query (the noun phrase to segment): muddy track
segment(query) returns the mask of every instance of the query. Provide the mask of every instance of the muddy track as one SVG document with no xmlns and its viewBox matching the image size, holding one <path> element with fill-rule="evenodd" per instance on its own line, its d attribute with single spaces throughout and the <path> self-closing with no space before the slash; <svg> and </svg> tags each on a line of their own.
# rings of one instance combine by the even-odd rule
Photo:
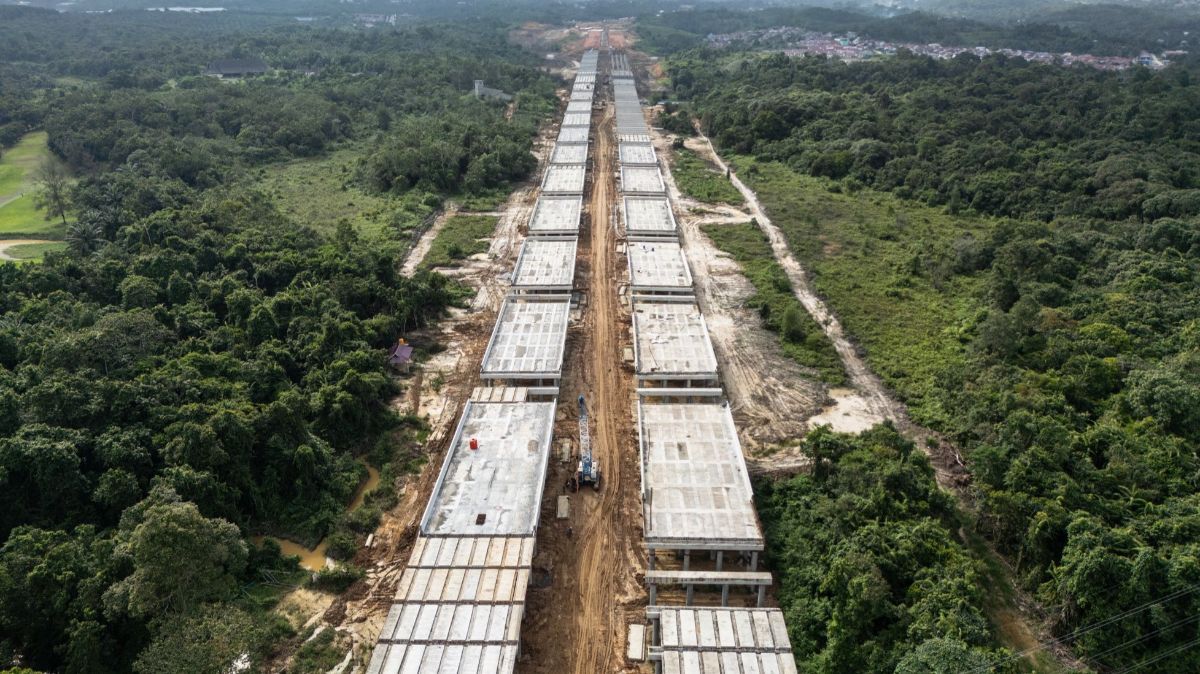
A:
<svg viewBox="0 0 1200 674">
<path fill-rule="evenodd" d="M 718 360 L 721 375 L 750 468 L 765 459 L 760 453 L 803 436 L 809 428 L 806 420 L 816 414 L 827 401 L 825 387 L 808 371 L 783 353 L 774 334 L 767 331 L 760 315 L 745 305 L 756 292 L 735 261 L 716 248 L 700 228 L 705 225 L 746 223 L 750 218 L 736 209 L 699 203 L 682 194 L 671 170 L 663 170 L 663 177 L 672 201 L 676 204 L 682 244 L 692 275 L 698 303 L 704 315 Z M 671 156 L 671 143 L 662 133 L 651 129 L 658 156 L 665 158 Z M 777 462 L 782 456 L 775 452 L 769 459 Z"/>
<path fill-rule="evenodd" d="M 814 289 L 807 273 L 791 251 L 782 232 L 767 216 L 754 191 L 747 187 L 728 166 L 714 149 L 710 140 L 697 130 L 697 139 L 686 144 L 689 148 L 727 172 L 732 183 L 746 199 L 746 209 L 769 239 L 775 258 L 788 275 L 797 298 L 820 325 L 838 353 L 857 397 L 869 413 L 890 421 L 925 453 L 934 469 L 938 485 L 953 495 L 965 511 L 974 512 L 975 506 L 970 484 L 970 475 L 958 449 L 941 434 L 913 422 L 908 415 L 906 406 L 890 392 L 880 378 L 873 372 L 832 311 Z M 1018 585 L 1012 565 L 988 543 L 988 554 L 1001 563 L 1005 583 L 1014 590 L 1016 604 L 998 609 L 995 617 L 1014 644 L 1033 654 L 1041 644 L 1054 643 L 1045 623 L 1043 609 Z M 792 472 L 806 467 L 811 461 L 803 455 L 785 455 L 761 461 L 758 469 L 768 472 Z M 1057 644 L 1045 649 L 1065 671 L 1083 667 L 1068 647 Z"/>
<path fill-rule="evenodd" d="M 577 437 L 577 397 L 584 394 L 588 403 L 593 451 L 602 469 L 603 483 L 599 493 L 586 489 L 572 495 L 570 524 L 553 520 L 553 503 L 576 463 L 555 461 L 539 533 L 539 555 L 534 564 L 551 570 L 552 586 L 531 592 L 523 634 L 525 649 L 523 672 L 591 674 L 624 670 L 625 623 L 644 620 L 645 595 L 638 576 L 644 567 L 636 441 L 632 418 L 633 375 L 622 366 L 622 352 L 629 339 L 629 316 L 620 303 L 619 288 L 625 277 L 625 259 L 616 253 L 618 235 L 612 217 L 615 201 L 613 115 L 610 105 L 594 119 L 593 174 L 588 204 L 587 231 L 581 233 L 577 285 L 586 297 L 580 322 L 569 342 L 555 438 Z"/>
<path fill-rule="evenodd" d="M 961 500 L 969 501 L 969 476 L 958 450 L 940 434 L 917 424 L 911 420 L 904 404 L 894 397 L 881 380 L 871 369 L 844 329 L 838 318 L 814 289 L 806 271 L 791 251 L 782 232 L 769 218 L 758 200 L 756 193 L 745 185 L 716 152 L 709 139 L 697 130 L 699 142 L 688 146 L 727 173 L 732 183 L 746 200 L 746 210 L 769 240 L 775 258 L 787 275 L 797 299 L 820 326 L 838 354 L 850 383 L 868 414 L 890 421 L 903 433 L 912 439 L 929 458 L 940 486 L 956 494 Z M 772 468 L 785 471 L 792 466 L 785 460 Z M 796 457 L 798 467 L 803 465 L 804 457 Z"/>
</svg>

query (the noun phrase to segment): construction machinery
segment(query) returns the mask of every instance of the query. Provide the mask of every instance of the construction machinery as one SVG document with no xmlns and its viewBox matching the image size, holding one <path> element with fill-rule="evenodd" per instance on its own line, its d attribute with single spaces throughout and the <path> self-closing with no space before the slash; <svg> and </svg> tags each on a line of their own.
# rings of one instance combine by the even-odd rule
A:
<svg viewBox="0 0 1200 674">
<path fill-rule="evenodd" d="M 584 396 L 580 395 L 578 399 L 579 407 L 579 445 L 580 457 L 576 473 L 571 480 L 572 491 L 577 491 L 582 486 L 591 485 L 595 491 L 599 491 L 601 487 L 602 476 L 598 460 L 593 457 L 591 448 L 587 410 Z"/>
</svg>

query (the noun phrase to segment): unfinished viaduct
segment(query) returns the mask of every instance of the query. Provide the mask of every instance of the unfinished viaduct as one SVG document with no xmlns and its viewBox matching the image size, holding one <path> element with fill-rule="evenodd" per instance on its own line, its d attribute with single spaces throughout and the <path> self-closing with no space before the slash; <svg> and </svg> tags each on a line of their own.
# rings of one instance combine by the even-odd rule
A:
<svg viewBox="0 0 1200 674">
<path fill-rule="evenodd" d="M 609 103 L 606 86 L 615 109 L 619 197 L 611 216 L 621 235 L 628 268 L 627 298 L 632 336 L 637 438 L 630 438 L 626 450 L 639 452 L 647 599 L 644 621 L 629 626 L 629 664 L 644 659 L 656 672 L 698 674 L 787 673 L 796 671 L 781 611 L 762 605 L 772 576 L 758 567 L 764 540 L 753 504 L 751 485 L 704 317 L 697 303 L 674 212 L 627 57 L 622 52 L 606 54 L 612 67 L 600 70 L 600 52 L 591 49 L 582 57 L 522 246 L 480 367 L 480 386 L 465 405 L 423 515 L 416 540 L 368 666 L 368 674 L 508 674 L 518 669 L 522 624 L 535 551 L 547 476 L 569 327 L 577 301 L 576 264 L 593 133 L 615 131 L 592 129 L 593 111 Z M 606 214 L 591 213 L 591 226 L 603 226 Z"/>
</svg>

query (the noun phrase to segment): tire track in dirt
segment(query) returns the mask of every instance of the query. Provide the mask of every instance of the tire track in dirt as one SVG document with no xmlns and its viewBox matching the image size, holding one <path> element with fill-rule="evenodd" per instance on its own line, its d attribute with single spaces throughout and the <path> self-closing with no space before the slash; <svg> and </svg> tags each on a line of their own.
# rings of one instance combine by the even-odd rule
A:
<svg viewBox="0 0 1200 674">
<path fill-rule="evenodd" d="M 782 232 L 770 219 L 761 205 L 755 192 L 744 184 L 714 149 L 709 139 L 697 130 L 699 142 L 691 144 L 692 149 L 727 173 L 731 182 L 746 199 L 746 210 L 769 240 L 775 258 L 788 277 L 796 298 L 820 326 L 838 354 L 851 385 L 858 394 L 867 413 L 892 422 L 924 451 L 934 468 L 939 485 L 965 501 L 969 500 L 968 487 L 969 477 L 958 450 L 940 434 L 917 424 L 910 419 L 906 406 L 890 393 L 879 376 L 874 373 L 846 332 L 838 318 L 814 289 L 806 271 L 793 254 Z M 775 469 L 784 470 L 792 467 L 783 460 Z M 805 457 L 796 457 L 801 463 Z"/>
<path fill-rule="evenodd" d="M 629 338 L 629 316 L 620 303 L 619 290 L 625 276 L 625 259 L 616 253 L 618 237 L 612 216 L 616 191 L 613 170 L 615 155 L 612 106 L 608 104 L 594 122 L 593 170 L 586 231 L 580 237 L 579 287 L 586 297 L 579 326 L 569 341 L 555 438 L 575 437 L 578 395 L 585 395 L 592 424 L 592 448 L 602 470 L 602 487 L 598 493 L 585 489 L 571 496 L 571 536 L 565 535 L 566 523 L 549 526 L 559 490 L 547 489 L 535 565 L 552 570 L 552 586 L 530 593 L 524 630 L 523 672 L 592 674 L 624 670 L 625 623 L 644 620 L 646 596 L 639 579 L 644 566 L 637 457 L 632 413 L 634 392 L 632 374 L 623 367 L 622 351 Z M 565 464 L 555 460 L 550 485 L 561 484 L 575 468 L 574 460 Z"/>
<path fill-rule="evenodd" d="M 396 409 L 424 415 L 430 424 L 430 434 L 423 445 L 427 461 L 418 473 L 399 477 L 394 484 L 379 486 L 399 491 L 399 504 L 383 514 L 371 548 L 360 548 L 354 562 L 367 570 L 365 578 L 332 601 L 328 608 L 313 616 L 307 623 L 325 625 L 335 630 L 350 645 L 351 671 L 357 671 L 370 656 L 370 647 L 378 638 L 416 536 L 418 521 L 431 493 L 463 406 L 480 380 L 479 370 L 501 301 L 509 288 L 509 274 L 523 238 L 520 226 L 529 220 L 540 181 L 540 172 L 516 188 L 499 210 L 483 214 L 499 217 L 487 254 L 468 261 L 460 267 L 440 271 L 477 289 L 468 309 L 455 309 L 435 327 L 420 334 L 430 340 L 446 344 L 446 349 L 422 364 L 422 372 L 409 385 L 420 387 L 391 402 Z M 541 169 L 545 169 L 554 140 L 554 128 L 543 128 L 535 150 Z M 406 257 L 403 266 L 415 269 L 429 248 L 419 251 L 415 246 Z M 281 655 L 269 671 L 286 671 L 292 652 Z"/>
<path fill-rule="evenodd" d="M 813 375 L 783 353 L 774 334 L 767 331 L 760 316 L 745 305 L 756 292 L 735 261 L 717 248 L 701 229 L 702 225 L 747 223 L 751 217 L 733 208 L 703 204 L 687 197 L 681 192 L 668 165 L 662 173 L 671 199 L 676 206 L 681 242 L 693 276 L 697 301 L 704 315 L 721 371 L 721 376 L 749 463 L 763 460 L 761 449 L 776 450 L 782 444 L 803 436 L 808 429 L 807 419 L 815 415 L 828 400 L 825 388 Z M 664 135 L 652 127 L 651 132 L 659 157 L 671 157 L 671 145 Z M 771 460 L 780 460 L 781 454 L 771 454 Z"/>
</svg>

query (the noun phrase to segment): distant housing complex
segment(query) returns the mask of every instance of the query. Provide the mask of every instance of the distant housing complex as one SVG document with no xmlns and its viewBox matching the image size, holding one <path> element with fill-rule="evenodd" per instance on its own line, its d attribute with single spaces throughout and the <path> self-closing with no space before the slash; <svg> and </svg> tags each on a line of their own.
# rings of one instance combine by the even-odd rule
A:
<svg viewBox="0 0 1200 674">
<path fill-rule="evenodd" d="M 1165 67 L 1169 63 L 1168 56 L 1179 56 L 1183 52 L 1168 52 L 1160 56 L 1145 52 L 1135 58 L 1116 56 L 1099 56 L 1088 54 L 1058 53 L 1002 48 L 947 46 L 940 44 L 895 43 L 865 38 L 852 33 L 841 35 L 813 32 L 793 27 L 777 27 L 766 29 L 707 35 L 707 41 L 711 46 L 726 47 L 735 44 L 744 44 L 780 48 L 787 56 L 821 55 L 848 61 L 864 60 L 882 56 L 891 56 L 902 50 L 939 59 L 950 59 L 966 53 L 981 58 L 995 54 L 1041 63 L 1067 65 L 1081 64 L 1103 70 L 1124 70 L 1136 65 L 1157 69 Z"/>
</svg>

